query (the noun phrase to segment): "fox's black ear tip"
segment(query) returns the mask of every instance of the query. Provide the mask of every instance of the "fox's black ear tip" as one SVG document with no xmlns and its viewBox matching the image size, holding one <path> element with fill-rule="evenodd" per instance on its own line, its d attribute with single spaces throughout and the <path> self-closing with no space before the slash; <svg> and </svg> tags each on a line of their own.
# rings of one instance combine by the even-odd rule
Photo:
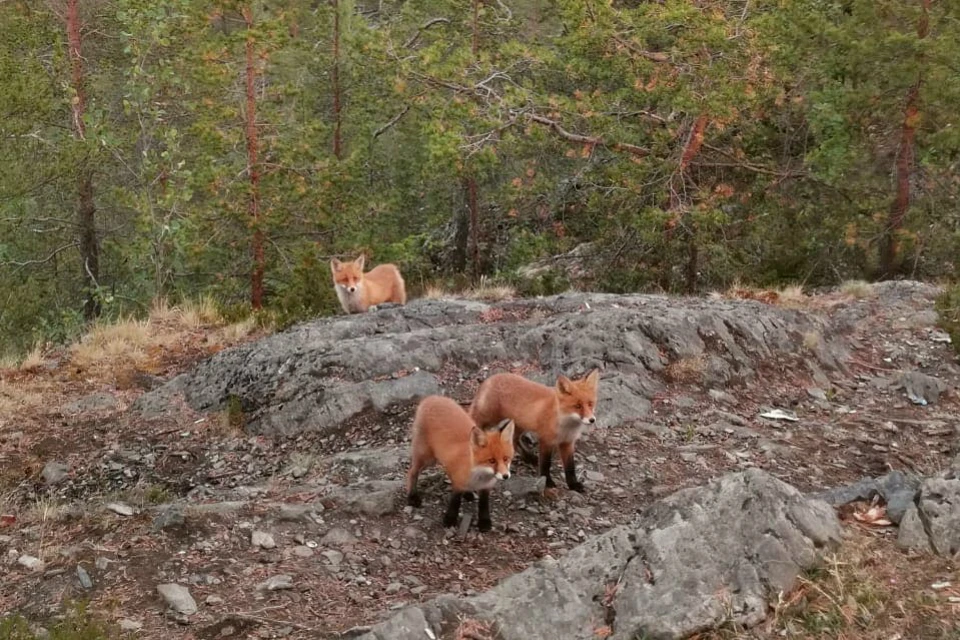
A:
<svg viewBox="0 0 960 640">
<path fill-rule="evenodd" d="M 501 432 L 507 428 L 512 422 L 512 420 L 510 419 L 503 419 L 497 426 L 497 430 Z"/>
</svg>

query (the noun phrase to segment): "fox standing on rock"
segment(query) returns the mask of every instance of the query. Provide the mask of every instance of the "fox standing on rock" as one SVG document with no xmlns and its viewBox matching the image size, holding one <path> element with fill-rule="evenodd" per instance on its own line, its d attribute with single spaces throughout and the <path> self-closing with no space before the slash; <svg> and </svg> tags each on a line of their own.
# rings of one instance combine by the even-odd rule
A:
<svg viewBox="0 0 960 640">
<path fill-rule="evenodd" d="M 419 473 L 426 467 L 438 462 L 445 470 L 450 480 L 453 492 L 443 519 L 444 527 L 454 526 L 458 522 L 461 503 L 465 492 L 479 492 L 478 517 L 478 529 L 484 533 L 492 528 L 489 503 L 490 490 L 497 481 L 510 478 L 510 468 L 514 454 L 514 422 L 507 420 L 494 429 L 481 430 L 463 408 L 453 400 L 442 396 L 427 396 L 418 405 L 413 424 L 411 462 L 407 483 L 407 503 L 415 507 L 421 506 L 422 500 L 417 488 Z"/>
<path fill-rule="evenodd" d="M 374 306 L 387 302 L 401 304 L 406 304 L 405 283 L 398 268 L 392 264 L 382 264 L 364 274 L 363 270 L 365 258 L 361 255 L 353 261 L 343 262 L 336 258 L 332 259 L 330 264 L 337 296 L 345 312 L 349 314 L 364 313 Z"/>
<path fill-rule="evenodd" d="M 551 475 L 553 448 L 558 448 L 563 465 L 566 483 L 571 490 L 583 492 L 585 486 L 577 479 L 574 457 L 575 446 L 584 429 L 596 422 L 595 413 L 599 370 L 595 369 L 582 379 L 572 380 L 560 374 L 554 389 L 511 373 L 495 374 L 482 383 L 470 408 L 470 414 L 479 426 L 490 425 L 504 419 L 515 420 L 517 437 L 524 431 L 536 432 L 539 442 L 539 473 L 546 478 L 546 488 L 556 487 Z"/>
</svg>

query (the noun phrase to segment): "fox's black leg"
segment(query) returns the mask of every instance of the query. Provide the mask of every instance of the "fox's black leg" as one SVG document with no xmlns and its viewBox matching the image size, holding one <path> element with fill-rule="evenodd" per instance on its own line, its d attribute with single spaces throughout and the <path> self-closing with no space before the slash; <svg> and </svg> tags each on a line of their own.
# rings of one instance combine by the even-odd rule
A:
<svg viewBox="0 0 960 640">
<path fill-rule="evenodd" d="M 571 443 L 560 443 L 558 447 L 564 470 L 565 478 L 568 487 L 572 490 L 583 493 L 585 489 L 583 484 L 577 479 L 574 455 L 574 445 Z"/>
<path fill-rule="evenodd" d="M 553 450 L 553 446 L 546 446 L 541 440 L 540 444 L 539 459 L 539 471 L 540 475 L 546 478 L 545 488 L 554 488 L 556 485 L 552 478 L 551 471 Z"/>
<path fill-rule="evenodd" d="M 475 496 L 474 492 L 469 491 L 463 493 L 462 498 L 465 501 L 470 502 L 474 501 L 476 496 Z"/>
<path fill-rule="evenodd" d="M 408 473 L 407 488 L 407 504 L 414 507 L 420 507 L 422 503 L 422 498 L 418 489 L 418 477 L 423 465 L 414 460 Z"/>
<path fill-rule="evenodd" d="M 485 532 L 492 530 L 492 522 L 490 514 L 490 490 L 484 490 L 479 492 L 478 513 L 478 531 Z"/>
<path fill-rule="evenodd" d="M 459 519 L 459 515 L 461 504 L 462 494 L 461 492 L 453 491 L 449 501 L 448 506 L 443 518 L 443 525 L 446 527 L 451 527 L 456 525 Z"/>
</svg>

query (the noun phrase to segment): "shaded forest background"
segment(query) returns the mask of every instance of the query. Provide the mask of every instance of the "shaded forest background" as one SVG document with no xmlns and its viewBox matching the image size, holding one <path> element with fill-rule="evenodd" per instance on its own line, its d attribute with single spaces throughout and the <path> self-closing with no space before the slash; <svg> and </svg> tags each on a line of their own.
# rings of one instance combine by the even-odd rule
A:
<svg viewBox="0 0 960 640">
<path fill-rule="evenodd" d="M 954 277 L 960 243 L 960 3 L 937 0 L 459 0 L 337 0 L 277 3 L 194 0 L 6 0 L 0 14 L 0 354 L 24 351 L 40 340 L 68 340 L 93 318 L 143 312 L 158 297 L 174 300 L 208 296 L 237 317 L 260 307 L 282 324 L 337 309 L 327 260 L 367 251 L 368 263 L 397 262 L 414 292 L 435 281 L 460 286 L 487 277 L 514 284 L 527 293 L 550 293 L 568 286 L 563 274 L 521 280 L 519 267 L 579 247 L 594 265 L 585 284 L 599 290 L 696 292 L 740 282 L 768 286 L 792 282 L 816 287 L 852 278 Z"/>
</svg>

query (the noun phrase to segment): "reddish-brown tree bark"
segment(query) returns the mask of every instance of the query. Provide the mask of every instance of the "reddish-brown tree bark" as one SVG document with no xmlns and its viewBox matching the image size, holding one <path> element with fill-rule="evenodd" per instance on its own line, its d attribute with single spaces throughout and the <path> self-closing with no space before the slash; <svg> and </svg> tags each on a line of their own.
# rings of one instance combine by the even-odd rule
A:
<svg viewBox="0 0 960 640">
<path fill-rule="evenodd" d="M 99 283 L 99 243 L 96 227 L 96 208 L 94 196 L 93 175 L 92 168 L 85 157 L 80 159 L 77 176 L 77 216 L 78 244 L 81 260 L 81 276 L 86 285 L 87 295 L 83 305 L 84 317 L 89 320 L 99 316 L 100 306 L 96 293 Z M 79 0 L 67 0 L 65 18 L 70 66 L 71 86 L 74 92 L 71 111 L 75 139 L 85 140 L 85 118 L 87 100 L 85 88 L 85 75 L 82 48 L 81 19 L 79 13 Z"/>
<path fill-rule="evenodd" d="M 333 11 L 332 65 L 331 74 L 333 101 L 334 130 L 333 139 L 333 154 L 338 160 L 342 159 L 342 102 L 340 78 L 341 54 L 341 34 L 339 0 L 331 0 Z"/>
<path fill-rule="evenodd" d="M 682 204 L 680 194 L 684 184 L 689 166 L 699 153 L 703 145 L 706 129 L 709 123 L 709 118 L 705 115 L 700 115 L 693 124 L 687 139 L 681 152 L 681 157 L 674 178 L 680 185 L 675 185 L 672 179 L 670 184 L 669 207 L 671 214 L 665 230 L 665 241 L 669 242 L 673 236 L 674 230 L 679 224 L 683 216 Z M 687 233 L 688 249 L 687 262 L 685 269 L 686 287 L 689 292 L 696 291 L 699 271 L 699 249 L 697 235 L 695 226 L 691 223 Z M 666 289 L 670 288 L 671 275 L 668 268 L 661 280 L 661 285 Z"/>
<path fill-rule="evenodd" d="M 263 287 L 265 266 L 264 247 L 264 234 L 260 223 L 259 196 L 260 169 L 258 164 L 259 142 L 256 115 L 256 86 L 258 74 L 256 63 L 255 38 L 251 31 L 254 25 L 252 9 L 248 6 L 242 10 L 248 31 L 245 44 L 245 95 L 246 99 L 245 130 L 247 153 L 247 169 L 250 187 L 248 205 L 250 223 L 253 233 L 251 246 L 253 266 L 251 278 L 251 304 L 254 309 L 261 309 L 263 305 Z"/>
<path fill-rule="evenodd" d="M 914 166 L 916 131 L 920 116 L 919 96 L 922 83 L 922 72 L 907 92 L 900 129 L 900 140 L 895 162 L 895 195 L 891 206 L 885 231 L 881 242 L 879 260 L 883 277 L 893 277 L 900 269 L 900 248 L 897 236 L 902 229 L 911 203 L 911 192 L 910 187 Z M 916 29 L 918 39 L 925 39 L 929 32 L 929 11 L 932 0 L 921 0 L 922 11 Z"/>
</svg>

